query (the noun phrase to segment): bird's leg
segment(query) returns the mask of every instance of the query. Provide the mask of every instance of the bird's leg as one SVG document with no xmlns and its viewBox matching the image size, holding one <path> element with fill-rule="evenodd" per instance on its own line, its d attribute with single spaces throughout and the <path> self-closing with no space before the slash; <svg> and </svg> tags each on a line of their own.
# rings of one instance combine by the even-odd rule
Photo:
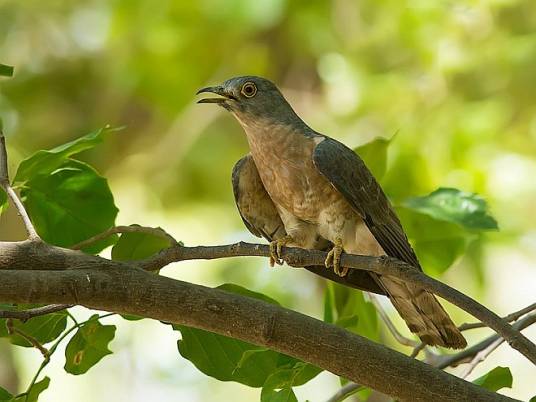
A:
<svg viewBox="0 0 536 402">
<path fill-rule="evenodd" d="M 334 247 L 329 251 L 327 256 L 325 260 L 325 266 L 328 268 L 333 267 L 334 272 L 338 275 L 342 277 L 346 276 L 349 269 L 346 267 L 340 267 L 340 258 L 343 251 L 342 243 L 342 239 L 337 238 L 334 244 Z"/>
<path fill-rule="evenodd" d="M 270 266 L 272 267 L 276 264 L 281 265 L 283 264 L 282 255 L 281 257 L 282 251 L 282 247 L 293 241 L 293 236 L 287 235 L 279 239 L 270 242 Z"/>
</svg>

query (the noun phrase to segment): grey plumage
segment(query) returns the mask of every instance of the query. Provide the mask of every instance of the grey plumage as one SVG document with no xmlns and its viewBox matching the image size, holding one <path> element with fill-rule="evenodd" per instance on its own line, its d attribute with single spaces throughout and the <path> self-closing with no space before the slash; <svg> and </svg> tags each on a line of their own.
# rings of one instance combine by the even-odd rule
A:
<svg viewBox="0 0 536 402">
<path fill-rule="evenodd" d="M 351 150 L 341 143 L 309 128 L 297 115 L 274 84 L 264 78 L 248 76 L 231 79 L 219 86 L 206 88 L 199 91 L 218 93 L 222 98 L 202 99 L 200 103 L 216 103 L 226 108 L 235 116 L 245 130 L 251 153 L 237 164 L 233 172 L 233 186 L 238 207 L 245 224 L 251 232 L 279 245 L 288 244 L 305 248 L 331 248 L 326 265 L 331 263 L 338 274 L 346 275 L 346 271 L 339 268 L 339 255 L 342 250 L 354 254 L 385 255 L 395 257 L 421 270 L 420 265 L 397 217 L 382 189 L 360 158 Z M 432 294 L 395 278 L 360 273 L 364 288 L 379 290 L 389 296 L 393 304 L 413 332 L 428 344 L 457 348 L 465 347 L 466 341 Z"/>
</svg>

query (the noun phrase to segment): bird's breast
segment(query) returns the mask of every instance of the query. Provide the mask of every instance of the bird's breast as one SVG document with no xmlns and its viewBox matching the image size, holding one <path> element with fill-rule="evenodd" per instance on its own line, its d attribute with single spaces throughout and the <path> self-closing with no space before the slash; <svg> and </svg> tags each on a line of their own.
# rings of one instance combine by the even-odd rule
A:
<svg viewBox="0 0 536 402">
<path fill-rule="evenodd" d="M 338 200 L 341 196 L 317 170 L 314 166 L 312 156 L 316 143 L 314 139 L 299 134 L 295 135 L 291 132 L 281 133 L 271 131 L 269 135 L 261 137 L 247 135 L 250 149 L 261 179 L 268 193 L 276 205 L 280 206 L 299 218 L 308 222 L 317 223 L 320 213 L 329 205 Z"/>
</svg>

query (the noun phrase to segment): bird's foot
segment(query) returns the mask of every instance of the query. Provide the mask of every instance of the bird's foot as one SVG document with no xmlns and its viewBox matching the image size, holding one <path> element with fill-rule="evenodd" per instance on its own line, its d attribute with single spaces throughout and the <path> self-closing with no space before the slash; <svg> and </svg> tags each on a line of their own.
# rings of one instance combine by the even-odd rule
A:
<svg viewBox="0 0 536 402">
<path fill-rule="evenodd" d="M 327 269 L 333 267 L 334 272 L 338 275 L 342 277 L 346 276 L 349 269 L 346 267 L 340 267 L 340 258 L 343 251 L 342 243 L 342 239 L 336 239 L 334 246 L 329 252 L 325 260 L 325 265 Z"/>
<path fill-rule="evenodd" d="M 274 241 L 270 242 L 270 267 L 274 267 L 275 264 L 282 265 L 284 261 L 283 262 L 282 255 L 282 247 L 293 241 L 293 238 L 289 235 Z"/>
</svg>

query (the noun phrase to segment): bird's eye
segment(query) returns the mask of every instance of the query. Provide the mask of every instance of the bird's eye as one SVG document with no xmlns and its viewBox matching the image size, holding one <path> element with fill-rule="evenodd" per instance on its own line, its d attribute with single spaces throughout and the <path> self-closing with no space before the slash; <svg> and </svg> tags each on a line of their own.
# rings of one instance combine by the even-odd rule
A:
<svg viewBox="0 0 536 402">
<path fill-rule="evenodd" d="M 250 98 L 254 97 L 255 96 L 257 92 L 257 88 L 255 84 L 251 82 L 246 82 L 242 87 L 241 92 L 245 97 Z"/>
</svg>

